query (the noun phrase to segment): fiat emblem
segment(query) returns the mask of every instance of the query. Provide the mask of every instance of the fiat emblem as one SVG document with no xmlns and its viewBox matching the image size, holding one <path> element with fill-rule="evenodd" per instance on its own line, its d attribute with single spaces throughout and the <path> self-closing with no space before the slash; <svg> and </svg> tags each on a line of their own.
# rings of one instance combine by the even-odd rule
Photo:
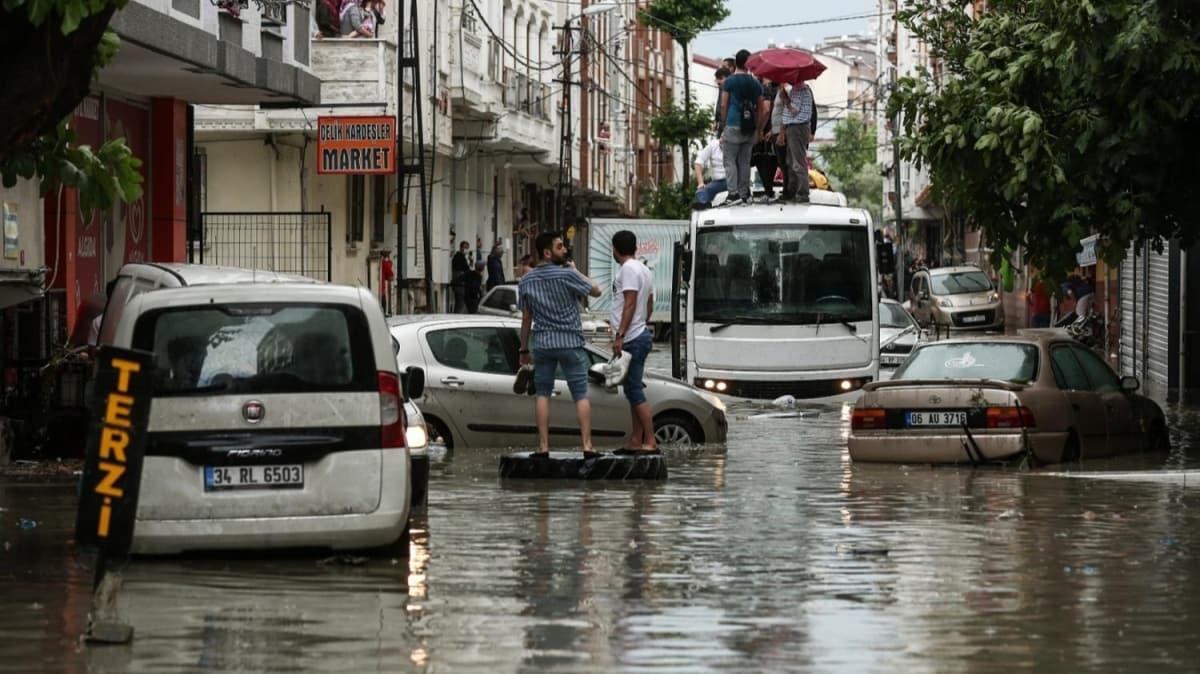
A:
<svg viewBox="0 0 1200 674">
<path fill-rule="evenodd" d="M 258 423 L 265 417 L 265 407 L 260 401 L 249 401 L 244 404 L 242 410 L 242 414 L 245 420 L 250 423 Z"/>
</svg>

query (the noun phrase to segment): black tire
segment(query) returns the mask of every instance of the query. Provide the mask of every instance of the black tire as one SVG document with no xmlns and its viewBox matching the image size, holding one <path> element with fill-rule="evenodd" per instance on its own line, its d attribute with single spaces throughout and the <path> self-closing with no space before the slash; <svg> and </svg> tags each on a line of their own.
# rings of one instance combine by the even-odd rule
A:
<svg viewBox="0 0 1200 674">
<path fill-rule="evenodd" d="M 427 498 L 430 464 L 429 454 L 414 456 L 411 461 L 411 493 L 410 506 L 414 508 L 425 504 Z"/>
<path fill-rule="evenodd" d="M 447 450 L 453 450 L 453 438 L 447 426 L 438 418 L 426 416 L 425 420 L 429 430 L 430 440 L 435 436 L 441 438 Z"/>
<path fill-rule="evenodd" d="M 660 445 L 670 446 L 703 444 L 704 436 L 699 424 L 688 414 L 680 412 L 666 412 L 654 419 L 656 442 Z"/>
<path fill-rule="evenodd" d="M 1168 453 L 1171 449 L 1170 438 L 1168 431 L 1162 423 L 1157 421 L 1152 424 L 1149 435 L 1149 441 L 1148 445 L 1149 451 L 1154 452 Z"/>
<path fill-rule="evenodd" d="M 1077 436 L 1073 430 L 1065 443 L 1061 461 L 1064 463 L 1071 462 L 1079 462 L 1081 458 L 1080 444 Z"/>
</svg>

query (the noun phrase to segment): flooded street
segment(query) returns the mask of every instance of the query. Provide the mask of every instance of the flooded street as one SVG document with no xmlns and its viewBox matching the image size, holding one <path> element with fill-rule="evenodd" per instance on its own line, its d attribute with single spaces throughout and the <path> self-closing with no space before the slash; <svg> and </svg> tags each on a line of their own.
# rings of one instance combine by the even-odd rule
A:
<svg viewBox="0 0 1200 674">
<path fill-rule="evenodd" d="M 844 450 L 848 405 L 834 402 L 804 407 L 802 416 L 760 416 L 763 408 L 732 406 L 728 445 L 669 453 L 670 479 L 662 485 L 500 481 L 497 476 L 498 451 L 457 452 L 434 461 L 428 509 L 417 513 L 410 560 L 375 560 L 364 566 L 320 564 L 323 555 L 246 559 L 136 559 L 126 567 L 121 616 L 137 630 L 131 647 L 83 648 L 76 644 L 88 610 L 91 560 L 69 547 L 75 491 L 73 485 L 0 482 L 0 667 L 23 671 L 296 670 L 474 672 L 523 671 L 1011 671 L 1015 668 L 1194 671 L 1200 630 L 1200 490 L 1171 485 L 1076 479 L 1012 470 L 851 465 Z M 1193 468 L 1199 451 L 1189 446 L 1196 415 L 1177 413 L 1176 450 L 1169 456 L 1142 457 L 1087 469 Z M 38 523 L 22 529 L 21 517 Z"/>
</svg>

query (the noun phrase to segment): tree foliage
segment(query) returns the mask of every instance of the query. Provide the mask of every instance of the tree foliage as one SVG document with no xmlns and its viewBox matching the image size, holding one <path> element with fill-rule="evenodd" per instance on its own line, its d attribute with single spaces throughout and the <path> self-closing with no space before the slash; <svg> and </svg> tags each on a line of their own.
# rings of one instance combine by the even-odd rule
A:
<svg viewBox="0 0 1200 674">
<path fill-rule="evenodd" d="M 642 26 L 661 30 L 667 33 L 676 41 L 685 45 L 690 44 L 699 34 L 712 28 L 729 16 L 730 12 L 726 6 L 724 0 L 653 0 L 650 5 L 638 11 L 638 20 Z"/>
<path fill-rule="evenodd" d="M 1079 239 L 1094 231 L 1103 235 L 1100 253 L 1109 263 L 1119 260 L 1131 242 L 1179 237 L 1185 246 L 1193 242 L 1200 203 L 1193 197 L 1192 171 L 1200 142 L 1200 2 L 1180 0 L 991 0 L 988 12 L 975 20 L 965 12 L 966 0 L 911 0 L 902 18 L 948 75 L 939 82 L 927 72 L 900 80 L 889 102 L 889 114 L 902 113 L 901 155 L 929 167 L 935 198 L 982 229 L 996 250 L 1024 248 L 1028 261 L 1054 275 L 1074 266 Z"/>
<path fill-rule="evenodd" d="M 692 105 L 686 108 L 671 100 L 650 123 L 650 135 L 667 147 L 694 148 L 698 147 L 710 133 L 714 114 L 712 107 Z"/>
<path fill-rule="evenodd" d="M 99 148 L 74 145 L 75 136 L 67 127 L 71 112 L 87 93 L 95 72 L 111 61 L 120 45 L 117 35 L 106 27 L 114 12 L 128 0 L 0 0 L 0 43 L 5 44 L 5 61 L 0 67 L 0 81 L 6 82 L 0 100 L 0 181 L 9 188 L 20 178 L 39 179 L 43 195 L 63 186 L 77 188 L 85 218 L 95 209 L 107 209 L 118 199 L 129 201 L 141 197 L 141 175 L 136 170 L 140 165 L 122 139 L 112 139 Z"/>
<path fill-rule="evenodd" d="M 682 183 L 664 182 L 657 185 L 649 184 L 643 184 L 640 190 L 641 212 L 649 218 L 675 220 L 686 220 L 690 218 L 691 207 L 695 197 L 695 189 L 689 180 Z"/>
<path fill-rule="evenodd" d="M 847 180 L 858 173 L 862 166 L 876 163 L 876 148 L 877 144 L 874 126 L 858 114 L 851 114 L 838 122 L 834 129 L 834 142 L 820 147 L 817 153 L 829 176 L 840 181 Z"/>
</svg>

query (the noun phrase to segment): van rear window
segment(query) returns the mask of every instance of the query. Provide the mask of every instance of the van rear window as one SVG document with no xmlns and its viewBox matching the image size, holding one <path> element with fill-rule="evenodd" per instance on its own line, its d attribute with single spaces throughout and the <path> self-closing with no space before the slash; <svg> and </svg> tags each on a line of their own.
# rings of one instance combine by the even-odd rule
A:
<svg viewBox="0 0 1200 674">
<path fill-rule="evenodd" d="M 334 305 L 314 305 L 240 304 L 175 308 L 146 313 L 135 326 L 134 347 L 154 351 L 156 364 L 156 396 L 215 394 L 248 394 L 372 390 L 376 388 L 374 359 L 365 317 L 356 308 Z"/>
</svg>

